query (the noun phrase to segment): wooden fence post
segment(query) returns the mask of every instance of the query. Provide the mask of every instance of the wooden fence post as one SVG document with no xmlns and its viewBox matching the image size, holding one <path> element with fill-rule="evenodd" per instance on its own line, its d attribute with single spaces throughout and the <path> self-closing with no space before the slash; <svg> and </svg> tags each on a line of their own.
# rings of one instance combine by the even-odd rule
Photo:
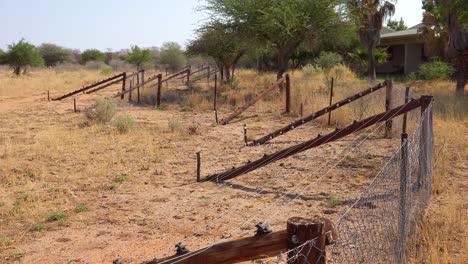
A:
<svg viewBox="0 0 468 264">
<path fill-rule="evenodd" d="M 129 89 L 130 91 L 128 97 L 130 103 L 132 100 L 132 96 L 133 90 L 132 92 L 133 84 L 133 77 L 131 81 L 130 79 L 130 85 Z"/>
<path fill-rule="evenodd" d="M 200 182 L 200 171 L 201 163 L 200 152 L 196 152 L 197 164 L 196 177 L 197 175 L 197 182 Z"/>
<path fill-rule="evenodd" d="M 404 259 L 405 243 L 406 237 L 407 217 L 406 208 L 408 177 L 408 135 L 405 133 L 401 133 L 401 142 L 402 146 L 401 151 L 400 181 L 399 209 L 398 240 L 397 238 L 396 253 L 396 263 L 403 263 Z"/>
<path fill-rule="evenodd" d="M 332 77 L 331 82 L 330 95 L 329 104 L 329 108 L 332 105 L 334 93 L 334 77 Z M 328 126 L 330 126 L 331 122 L 331 112 L 333 111 L 329 111 L 328 118 Z"/>
<path fill-rule="evenodd" d="M 141 73 L 142 77 L 141 76 L 142 82 L 144 84 L 145 80 L 144 76 L 145 72 L 144 68 Z M 144 89 L 144 85 L 141 86 L 142 88 L 143 91 Z"/>
<path fill-rule="evenodd" d="M 303 116 L 303 103 L 301 103 L 300 108 L 300 115 L 302 119 Z"/>
<path fill-rule="evenodd" d="M 157 93 L 156 106 L 159 107 L 160 107 L 161 101 L 161 95 L 162 79 L 162 74 L 158 74 L 157 79 L 158 77 Z M 167 82 L 166 83 L 167 85 Z"/>
<path fill-rule="evenodd" d="M 191 71 L 191 67 L 189 64 L 187 71 L 187 88 L 191 87 L 190 86 L 190 77 Z M 193 93 L 193 90 L 192 91 Z"/>
<path fill-rule="evenodd" d="M 288 250 L 292 250 L 288 254 L 288 264 L 300 264 L 305 263 L 326 264 L 325 245 L 324 223 L 320 221 L 298 217 L 294 217 L 287 220 L 287 236 Z M 308 244 L 302 245 L 307 242 Z M 297 250 L 293 250 L 293 249 L 297 248 Z M 297 255 L 297 257 L 293 257 Z"/>
<path fill-rule="evenodd" d="M 47 100 L 50 101 L 50 94 L 48 89 L 47 94 Z"/>
<path fill-rule="evenodd" d="M 126 72 L 123 73 L 122 86 L 122 93 L 121 97 L 122 101 L 124 99 L 124 95 L 123 93 L 125 92 L 126 88 Z"/>
<path fill-rule="evenodd" d="M 290 78 L 289 74 L 286 74 L 286 97 L 285 95 L 286 99 L 286 111 L 284 112 L 289 113 L 290 113 L 290 98 L 291 100 L 290 91 Z"/>
<path fill-rule="evenodd" d="M 431 112 L 425 113 L 430 103 L 430 101 L 426 104 L 422 104 L 420 109 L 421 119 L 422 119 L 421 124 L 420 139 L 419 158 L 420 162 L 419 163 L 420 169 L 419 174 L 417 177 L 417 185 L 418 189 L 422 187 L 426 181 L 429 172 L 428 168 L 430 167 L 430 156 L 427 155 L 432 151 L 428 148 L 432 145 L 432 139 L 429 134 L 432 128 L 431 121 L 432 116 L 424 116 L 425 114 L 430 115 Z"/>
<path fill-rule="evenodd" d="M 209 88 L 210 82 L 210 68 L 209 66 L 208 66 L 207 70 L 208 68 L 207 79 L 207 85 Z"/>
<path fill-rule="evenodd" d="M 217 74 L 215 74 L 215 78 L 214 93 L 213 107 L 214 111 L 218 110 L 216 109 L 217 105 Z"/>
<path fill-rule="evenodd" d="M 77 111 L 76 102 L 76 98 L 73 99 L 74 110 L 75 114 Z"/>
<path fill-rule="evenodd" d="M 138 85 L 137 90 L 137 103 L 140 104 L 140 85 Z"/>
<path fill-rule="evenodd" d="M 385 107 L 385 111 L 387 111 L 391 109 L 392 105 L 392 92 L 393 84 L 391 80 L 387 80 L 385 81 L 386 87 L 386 94 Z M 392 138 L 392 119 L 390 119 L 386 121 L 385 126 L 385 138 Z"/>
</svg>

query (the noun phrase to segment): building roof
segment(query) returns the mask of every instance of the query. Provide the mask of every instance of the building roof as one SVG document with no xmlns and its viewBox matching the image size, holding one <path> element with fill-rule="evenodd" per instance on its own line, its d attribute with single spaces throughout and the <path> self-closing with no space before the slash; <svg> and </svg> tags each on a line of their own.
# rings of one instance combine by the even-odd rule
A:
<svg viewBox="0 0 468 264">
<path fill-rule="evenodd" d="M 395 44 L 399 44 L 412 43 L 422 42 L 419 38 L 419 34 L 418 30 L 422 25 L 423 24 L 418 24 L 408 29 L 399 31 L 394 31 L 382 30 L 381 39 L 381 45 Z"/>
</svg>

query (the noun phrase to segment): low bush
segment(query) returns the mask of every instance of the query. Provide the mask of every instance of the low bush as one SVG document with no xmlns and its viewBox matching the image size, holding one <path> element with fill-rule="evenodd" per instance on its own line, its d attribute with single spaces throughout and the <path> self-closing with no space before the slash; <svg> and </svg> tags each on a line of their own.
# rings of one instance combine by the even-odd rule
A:
<svg viewBox="0 0 468 264">
<path fill-rule="evenodd" d="M 327 73 L 335 66 L 341 63 L 343 59 L 342 59 L 341 55 L 338 54 L 333 52 L 321 52 L 319 56 L 315 61 L 315 63 Z"/>
<path fill-rule="evenodd" d="M 450 75 L 456 70 L 449 64 L 435 58 L 432 62 L 425 63 L 421 65 L 419 70 L 419 74 L 423 79 L 428 80 L 444 80 L 449 79 Z"/>
<path fill-rule="evenodd" d="M 313 64 L 308 64 L 304 66 L 303 65 L 302 69 L 305 76 L 312 76 L 321 72 L 321 71 L 320 67 L 312 65 Z"/>
<path fill-rule="evenodd" d="M 127 133 L 133 128 L 134 124 L 134 118 L 127 114 L 125 114 L 116 117 L 114 123 L 115 127 L 116 127 L 120 134 L 125 134 Z"/>
<path fill-rule="evenodd" d="M 112 119 L 116 112 L 116 104 L 112 98 L 104 97 L 105 98 L 101 98 L 97 99 L 95 107 L 90 109 L 85 112 L 86 117 L 90 120 L 92 121 L 96 121 L 102 123 L 106 123 L 110 121 Z"/>
</svg>

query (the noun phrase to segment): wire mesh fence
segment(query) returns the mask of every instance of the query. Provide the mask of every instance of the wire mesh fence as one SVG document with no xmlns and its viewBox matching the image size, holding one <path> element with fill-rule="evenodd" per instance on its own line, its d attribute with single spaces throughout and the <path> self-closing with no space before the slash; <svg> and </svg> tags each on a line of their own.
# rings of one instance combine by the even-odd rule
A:
<svg viewBox="0 0 468 264">
<path fill-rule="evenodd" d="M 401 147 L 396 151 L 381 171 L 375 178 L 362 195 L 352 206 L 348 208 L 336 222 L 339 238 L 334 245 L 329 248 L 328 256 L 330 263 L 401 263 L 404 258 L 405 242 L 414 232 L 417 221 L 421 219 L 430 197 L 432 178 L 432 105 L 430 105 L 422 115 L 418 126 L 409 138 L 403 139 Z"/>
</svg>

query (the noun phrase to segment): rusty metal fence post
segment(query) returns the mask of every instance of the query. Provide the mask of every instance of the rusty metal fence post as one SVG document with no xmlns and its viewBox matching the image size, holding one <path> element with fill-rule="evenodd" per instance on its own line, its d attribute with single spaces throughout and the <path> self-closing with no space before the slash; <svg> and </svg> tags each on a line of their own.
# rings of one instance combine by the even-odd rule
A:
<svg viewBox="0 0 468 264">
<path fill-rule="evenodd" d="M 121 100 L 125 99 L 124 98 L 124 93 L 126 89 L 126 72 L 123 73 L 122 86 L 122 91 Z"/>
<path fill-rule="evenodd" d="M 286 108 L 285 112 L 288 113 L 290 113 L 290 105 L 291 101 L 290 88 L 291 90 L 290 82 L 290 78 L 289 74 L 286 74 L 286 104 L 285 108 Z"/>
<path fill-rule="evenodd" d="M 332 105 L 334 93 L 334 77 L 331 78 L 330 94 L 329 103 L 329 108 Z M 333 111 L 329 111 L 328 118 L 328 126 L 330 126 L 331 122 L 331 112 Z"/>
<path fill-rule="evenodd" d="M 156 106 L 159 107 L 160 107 L 161 101 L 161 95 L 162 79 L 162 74 L 158 74 L 157 76 L 158 80 L 157 91 Z M 166 83 L 167 85 L 167 82 Z"/>
</svg>

